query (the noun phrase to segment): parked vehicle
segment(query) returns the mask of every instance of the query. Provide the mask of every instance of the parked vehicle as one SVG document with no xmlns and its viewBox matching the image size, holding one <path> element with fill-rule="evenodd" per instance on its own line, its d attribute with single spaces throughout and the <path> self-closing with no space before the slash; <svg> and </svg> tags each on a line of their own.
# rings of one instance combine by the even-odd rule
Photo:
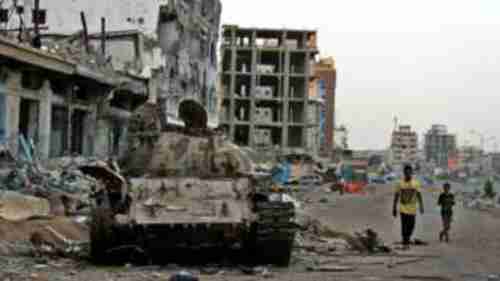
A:
<svg viewBox="0 0 500 281">
<path fill-rule="evenodd" d="M 369 179 L 369 183 L 374 184 L 385 184 L 388 182 L 384 179 L 385 178 L 380 176 L 376 176 L 374 177 L 370 177 Z"/>
<path fill-rule="evenodd" d="M 304 185 L 320 185 L 323 183 L 323 179 L 321 176 L 317 175 L 305 175 L 307 176 L 302 176 L 299 180 L 299 184 Z"/>
</svg>

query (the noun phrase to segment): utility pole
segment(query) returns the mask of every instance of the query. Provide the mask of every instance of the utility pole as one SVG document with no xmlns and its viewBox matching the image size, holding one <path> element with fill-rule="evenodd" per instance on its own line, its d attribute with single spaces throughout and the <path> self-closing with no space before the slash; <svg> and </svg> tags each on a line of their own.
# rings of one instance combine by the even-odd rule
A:
<svg viewBox="0 0 500 281">
<path fill-rule="evenodd" d="M 40 31 L 39 26 L 41 18 L 40 11 L 40 0 L 35 0 L 34 5 L 33 19 L 34 27 L 34 33 L 35 35 L 32 43 L 33 47 L 37 48 L 41 48 L 41 44 Z"/>
<path fill-rule="evenodd" d="M 101 51 L 104 58 L 106 55 L 106 20 L 103 16 L 101 19 Z"/>
<path fill-rule="evenodd" d="M 87 53 L 89 53 L 90 52 L 89 45 L 88 31 L 87 26 L 85 15 L 85 14 L 82 10 L 80 14 L 81 18 L 81 21 L 83 29 L 83 36 L 85 48 Z"/>
</svg>

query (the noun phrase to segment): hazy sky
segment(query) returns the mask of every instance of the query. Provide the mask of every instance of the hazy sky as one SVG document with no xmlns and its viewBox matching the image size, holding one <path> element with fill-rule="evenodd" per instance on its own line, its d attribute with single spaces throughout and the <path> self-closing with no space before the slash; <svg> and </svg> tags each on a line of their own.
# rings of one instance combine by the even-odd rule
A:
<svg viewBox="0 0 500 281">
<path fill-rule="evenodd" d="M 459 143 L 479 144 L 478 138 L 468 132 L 473 128 L 489 136 L 495 136 L 500 139 L 500 1 L 496 0 L 289 0 L 223 0 L 223 23 L 228 23 L 254 27 L 303 28 L 318 30 L 320 52 L 324 56 L 335 56 L 339 73 L 337 96 L 338 121 L 347 125 L 350 130 L 350 145 L 357 149 L 382 149 L 389 145 L 394 116 L 398 116 L 401 123 L 407 123 L 416 128 L 420 136 L 433 123 L 447 124 L 450 131 L 459 135 Z M 488 147 L 493 147 L 493 140 Z"/>
</svg>

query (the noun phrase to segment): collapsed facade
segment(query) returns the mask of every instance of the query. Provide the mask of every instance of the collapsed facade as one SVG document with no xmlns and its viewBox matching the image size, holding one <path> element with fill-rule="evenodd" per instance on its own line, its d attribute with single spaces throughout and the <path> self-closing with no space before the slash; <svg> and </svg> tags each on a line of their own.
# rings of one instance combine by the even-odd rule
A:
<svg viewBox="0 0 500 281">
<path fill-rule="evenodd" d="M 133 102 L 144 102 L 147 96 L 147 89 L 145 81 L 117 73 L 104 67 L 91 67 L 83 63 L 74 61 L 56 54 L 42 51 L 26 45 L 22 45 L 5 37 L 0 37 L 1 78 L 0 83 L 0 133 L 0 141 L 6 145 L 14 156 L 23 151 L 25 157 L 30 157 L 34 151 L 39 158 L 58 157 L 68 154 L 95 155 L 99 148 L 107 152 L 120 146 L 120 135 L 114 134 L 115 139 L 98 137 L 100 130 L 113 131 L 113 127 L 109 125 L 108 121 L 119 117 L 121 112 L 131 111 Z M 108 95 L 113 91 L 117 93 L 113 99 Z M 121 103 L 116 102 L 121 96 Z"/>
<path fill-rule="evenodd" d="M 106 19 L 106 32 L 120 33 L 132 31 L 139 33 L 144 47 L 139 63 L 134 62 L 126 65 L 129 71 L 152 80 L 152 101 L 158 101 L 164 108 L 166 122 L 177 122 L 179 105 L 186 99 L 194 100 L 206 108 L 209 118 L 209 123 L 214 126 L 217 124 L 217 46 L 222 5 L 219 0 L 163 0 L 159 1 L 141 0 L 120 0 L 100 1 L 96 0 L 56 1 L 48 1 L 40 0 L 40 8 L 47 11 L 47 33 L 57 35 L 73 35 L 82 29 L 80 12 L 84 13 L 87 20 L 87 28 L 90 34 L 98 34 L 101 30 L 101 17 Z M 127 40 L 116 41 L 107 48 L 107 57 L 111 56 L 114 65 L 121 65 L 128 60 L 132 43 Z M 24 0 L 24 10 L 29 11 L 34 7 L 34 0 Z M 31 14 L 25 13 L 25 22 L 31 22 Z M 15 18 L 10 25 L 15 28 Z M 97 41 L 95 47 L 100 47 Z"/>
<path fill-rule="evenodd" d="M 35 129 L 24 128 L 39 116 L 25 113 L 34 111 L 27 102 L 21 102 L 20 108 L 21 114 L 0 114 L 0 138 L 12 137 L 20 131 L 40 146 L 40 154 L 46 157 L 55 157 L 67 153 L 104 156 L 123 154 L 127 147 L 126 137 L 131 114 L 139 105 L 147 101 L 158 104 L 164 129 L 169 124 L 186 125 L 179 117 L 180 105 L 204 107 L 208 118 L 208 124 L 214 128 L 217 124 L 218 101 L 216 92 L 217 78 L 217 47 L 221 8 L 219 0 L 189 0 L 151 1 L 141 0 L 83 1 L 59 2 L 41 0 L 38 4 L 38 10 L 43 12 L 45 22 L 40 25 L 41 51 L 30 48 L 38 56 L 57 55 L 56 62 L 66 61 L 75 69 L 84 71 L 88 80 L 76 79 L 74 72 L 66 73 L 62 80 L 74 86 L 58 86 L 56 82 L 37 88 L 38 92 L 56 87 L 69 88 L 68 93 L 82 97 L 82 90 L 90 96 L 83 98 L 87 107 L 69 106 L 78 110 L 83 109 L 86 113 L 60 110 L 52 105 L 48 111 L 40 105 L 40 127 Z M 35 9 L 36 0 L 14 1 L 2 1 L 0 9 L 12 11 L 11 16 L 0 24 L 5 32 L 20 28 L 28 37 L 33 37 L 32 29 L 23 24 L 34 20 L 32 14 L 27 12 Z M 0 98 L 0 106 L 10 107 L 13 92 L 10 80 L 3 83 L 2 91 L 8 98 Z M 107 70 L 103 73 L 83 67 L 89 63 L 93 65 L 107 65 Z M 12 68 L 3 72 L 13 72 L 17 67 L 16 59 L 12 59 Z M 31 65 L 36 58 L 30 56 L 24 63 Z M 55 140 L 56 135 L 67 141 Z M 42 97 L 37 91 L 33 96 Z M 85 55 L 90 51 L 94 56 Z M 72 131 L 85 131 L 80 134 Z M 59 120 L 56 124 L 47 124 Z"/>
</svg>

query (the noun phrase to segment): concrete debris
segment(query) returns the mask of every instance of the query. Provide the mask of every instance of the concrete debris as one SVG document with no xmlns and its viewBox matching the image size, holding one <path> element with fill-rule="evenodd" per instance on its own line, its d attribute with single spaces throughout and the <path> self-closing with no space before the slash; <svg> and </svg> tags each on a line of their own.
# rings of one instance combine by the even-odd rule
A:
<svg viewBox="0 0 500 281">
<path fill-rule="evenodd" d="M 319 201 L 319 203 L 321 203 L 325 204 L 329 202 L 329 199 L 325 197 L 323 199 L 322 197 Z"/>
<path fill-rule="evenodd" d="M 395 266 L 411 264 L 421 262 L 425 260 L 425 258 L 413 258 L 409 259 L 404 259 L 394 262 L 392 262 L 387 265 L 388 268 L 394 268 Z"/>
<path fill-rule="evenodd" d="M 495 281 L 500 279 L 500 276 L 495 274 L 490 274 L 489 276 L 488 274 L 488 279 L 486 280 L 491 281 Z"/>
<path fill-rule="evenodd" d="M 368 229 L 361 233 L 356 233 L 352 235 L 334 230 L 317 220 L 312 219 L 308 221 L 309 220 L 302 219 L 299 225 L 302 231 L 300 235 L 298 235 L 295 241 L 297 242 L 300 248 L 326 254 L 338 249 L 354 251 L 373 254 L 378 253 L 388 253 L 392 252 L 392 249 L 385 245 L 380 239 L 378 235 L 374 230 Z"/>
<path fill-rule="evenodd" d="M 262 266 L 258 266 L 256 267 L 242 267 L 240 268 L 243 273 L 250 275 L 258 275 L 264 278 L 271 278 L 274 276 L 270 270 L 269 269 L 269 268 Z"/>
<path fill-rule="evenodd" d="M 360 241 L 363 246 L 363 248 L 356 250 L 362 251 L 360 252 L 367 251 L 370 253 L 375 253 L 380 252 L 385 253 L 389 253 L 392 251 L 390 248 L 383 244 L 378 235 L 375 231 L 371 229 L 368 229 L 361 233 L 356 233 L 356 234 L 358 241 Z"/>
<path fill-rule="evenodd" d="M 167 280 L 172 281 L 199 281 L 199 278 L 193 274 L 189 272 L 185 271 L 181 271 L 179 272 L 174 274 Z"/>
<path fill-rule="evenodd" d="M 351 272 L 356 270 L 356 268 L 355 267 L 347 266 L 321 266 L 317 267 L 313 267 L 307 269 L 310 271 L 323 272 Z"/>
<path fill-rule="evenodd" d="M 44 227 L 36 231 L 31 235 L 30 240 L 33 245 L 36 255 L 45 255 L 61 257 L 74 257 L 76 258 L 86 256 L 84 252 L 85 249 L 88 249 L 88 241 L 75 241 L 67 238 L 62 234 L 50 226 L 44 226 Z"/>
<path fill-rule="evenodd" d="M 433 276 L 415 275 L 402 275 L 401 278 L 403 279 L 410 280 L 414 280 L 437 281 L 452 281 L 452 279 L 448 277 L 440 276 Z"/>
<path fill-rule="evenodd" d="M 24 195 L 17 192 L 9 191 L 0 191 L 0 218 L 2 218 L 11 221 L 20 221 L 28 219 L 35 216 L 48 216 L 50 212 L 50 208 L 49 201 L 45 199 L 27 195 Z"/>
<path fill-rule="evenodd" d="M 497 208 L 499 204 L 496 204 L 495 200 L 493 199 L 486 198 L 482 197 L 480 193 L 474 192 L 463 192 L 456 195 L 462 200 L 464 208 L 479 210 L 487 210 Z M 500 196 L 499 199 L 500 201 Z"/>
<path fill-rule="evenodd" d="M 43 197 L 48 197 L 48 194 L 52 192 L 79 193 L 89 193 L 97 188 L 98 182 L 94 179 L 85 175 L 75 167 L 69 167 L 63 170 L 45 170 L 37 168 L 34 164 L 22 164 L 15 169 L 11 171 L 3 181 L 2 188 L 8 190 L 17 191 L 22 193 L 35 194 L 39 194 Z"/>
</svg>

